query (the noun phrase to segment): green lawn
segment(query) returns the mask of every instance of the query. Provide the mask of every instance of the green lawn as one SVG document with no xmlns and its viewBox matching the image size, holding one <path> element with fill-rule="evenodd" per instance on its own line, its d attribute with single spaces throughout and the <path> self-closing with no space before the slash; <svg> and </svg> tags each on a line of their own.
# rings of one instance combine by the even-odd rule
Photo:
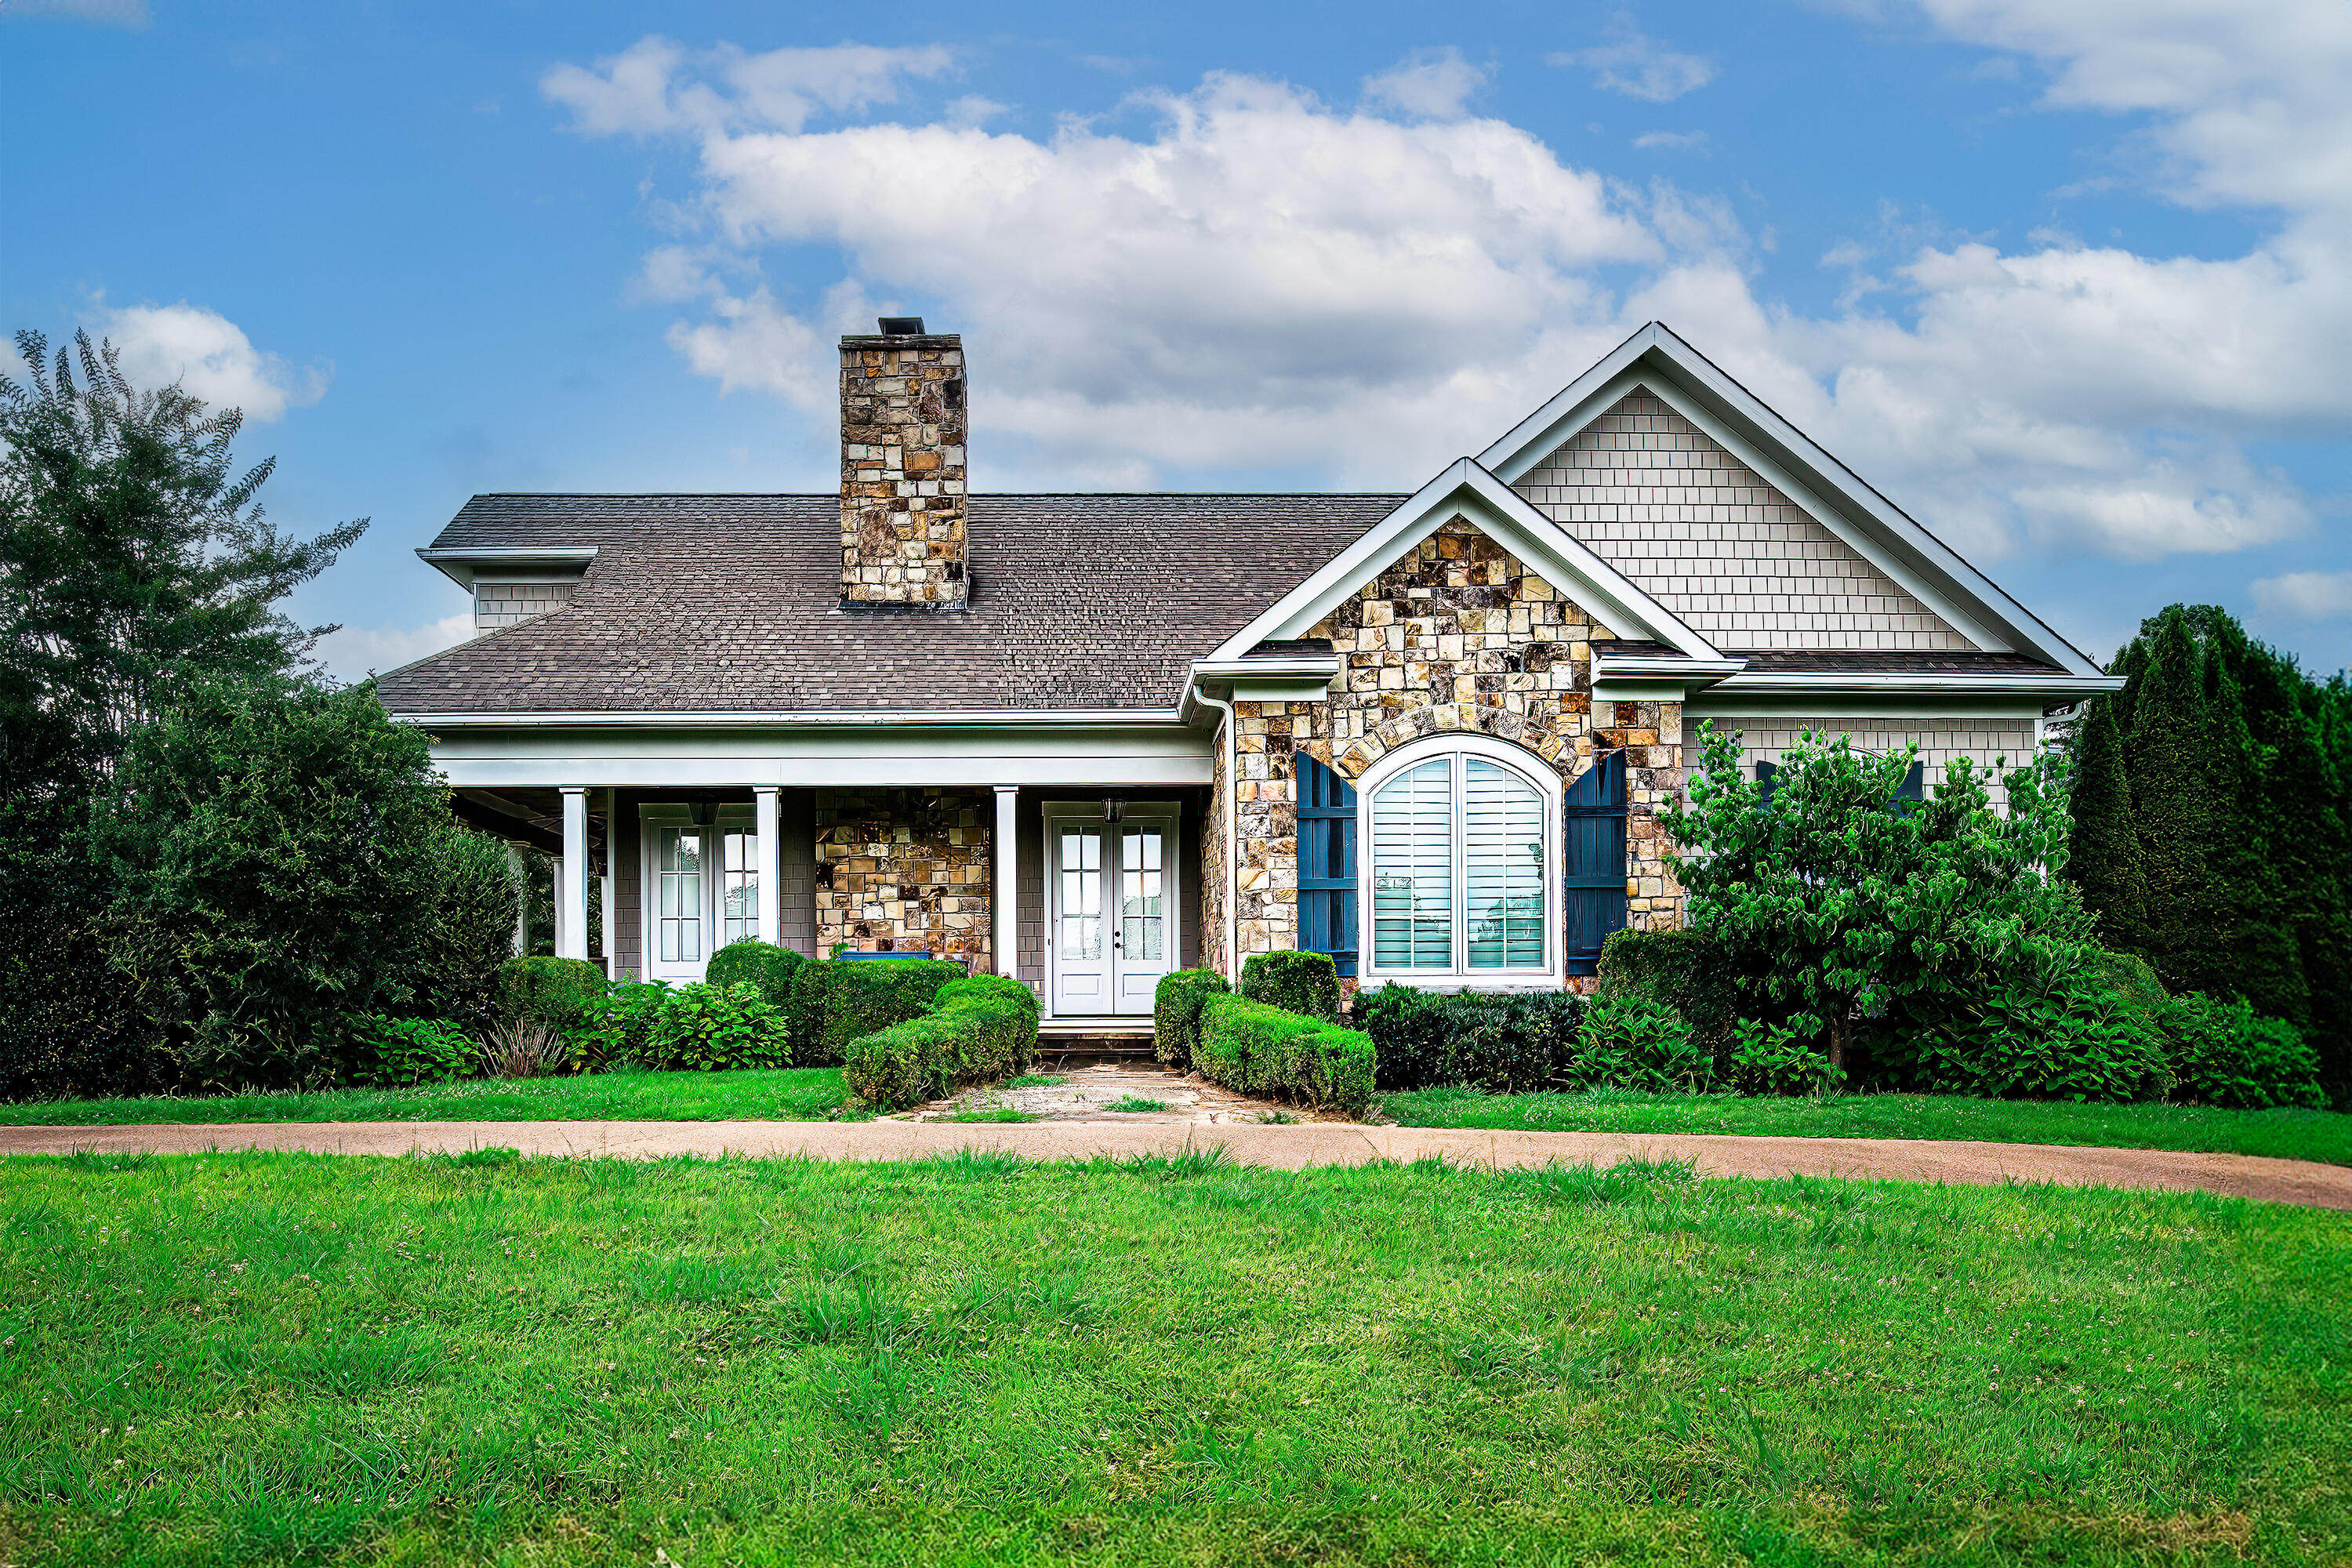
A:
<svg viewBox="0 0 2352 1568">
<path fill-rule="evenodd" d="M 1607 1560 L 1775 1563 L 2344 1563 L 2352 1544 L 2352 1231 L 2343 1215 L 2189 1194 L 1830 1182 L 1697 1182 L 1676 1167 L 1492 1173 L 1427 1165 L 1284 1173 L 1184 1160 L 1048 1166 L 983 1155 L 923 1163 L 523 1161 L 491 1152 L 394 1160 L 284 1155 L 81 1156 L 0 1161 L 0 1561 L 68 1563 L 1218 1563 L 1481 1564 Z"/>
<path fill-rule="evenodd" d="M 458 1120 L 821 1120 L 849 1116 L 842 1071 L 836 1067 L 698 1073 L 628 1070 L 553 1079 L 473 1080 L 404 1089 L 349 1089 L 322 1091 L 0 1103 L 0 1124 L 93 1124 L 97 1123 Z"/>
<path fill-rule="evenodd" d="M 1629 1091 L 1489 1095 L 1471 1089 L 1453 1088 L 1392 1093 L 1379 1097 L 1375 1114 L 1408 1126 L 1654 1133 L 1683 1132 L 1989 1141 L 2248 1153 L 2352 1165 L 2352 1115 L 2332 1111 L 2284 1110 L 2248 1111 L 2162 1105 L 2083 1105 L 1898 1094 L 1852 1094 L 1818 1099 L 1652 1094 Z"/>
</svg>

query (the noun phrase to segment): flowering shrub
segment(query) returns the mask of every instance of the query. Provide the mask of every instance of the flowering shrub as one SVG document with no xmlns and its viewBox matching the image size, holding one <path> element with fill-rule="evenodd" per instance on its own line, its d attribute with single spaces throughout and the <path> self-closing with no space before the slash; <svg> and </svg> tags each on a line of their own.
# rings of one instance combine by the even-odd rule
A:
<svg viewBox="0 0 2352 1568">
<path fill-rule="evenodd" d="M 1558 1074 L 1570 1088 L 1621 1088 L 1666 1091 L 1700 1090 L 1710 1086 L 1714 1071 L 1712 1058 L 1696 1043 L 1690 1026 L 1673 1007 L 1636 993 L 1601 997 L 1584 1011 L 1572 1050 Z"/>
<path fill-rule="evenodd" d="M 1769 1024 L 1749 1019 L 1739 1019 L 1732 1027 L 1732 1042 L 1725 1059 L 1725 1075 L 1732 1086 L 1742 1092 L 1760 1094 L 1812 1094 L 1841 1086 L 1846 1075 L 1808 1042 L 1807 1024 L 1818 1026 L 1818 1020 L 1802 1016 L 1790 1024 Z"/>
<path fill-rule="evenodd" d="M 741 1068 L 772 1068 L 787 1064 L 793 1056 L 785 1016 L 764 998 L 756 984 L 689 984 L 667 995 L 651 1026 L 643 1058 L 647 1065 L 663 1068 L 713 1070 Z"/>
<path fill-rule="evenodd" d="M 353 1029 L 348 1077 L 352 1082 L 374 1087 L 398 1087 L 443 1082 L 463 1076 L 474 1059 L 476 1046 L 455 1026 L 439 1020 L 399 1019 L 373 1015 L 360 1019 Z"/>
<path fill-rule="evenodd" d="M 649 1062 L 652 1031 L 672 990 L 664 981 L 620 984 L 585 1004 L 578 1021 L 565 1032 L 571 1068 L 582 1072 L 594 1071 L 623 1063 Z"/>
</svg>

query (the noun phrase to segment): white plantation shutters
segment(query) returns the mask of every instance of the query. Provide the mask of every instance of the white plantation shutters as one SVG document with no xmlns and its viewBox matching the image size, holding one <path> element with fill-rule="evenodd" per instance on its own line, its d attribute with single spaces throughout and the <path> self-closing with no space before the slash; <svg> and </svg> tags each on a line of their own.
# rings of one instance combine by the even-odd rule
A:
<svg viewBox="0 0 2352 1568">
<path fill-rule="evenodd" d="M 1511 770 L 1482 758 L 1464 758 L 1463 860 L 1468 919 L 1468 963 L 1471 969 L 1539 968 L 1544 965 L 1544 797 L 1528 780 Z"/>
<path fill-rule="evenodd" d="M 1372 927 L 1369 961 L 1371 973 L 1466 981 L 1549 974 L 1553 967 L 1556 860 L 1551 795 L 1528 773 L 1497 758 L 1467 750 L 1410 764 L 1370 791 L 1369 811 L 1370 887 L 1365 904 Z"/>
<path fill-rule="evenodd" d="M 1408 769 L 1383 785 L 1373 797 L 1371 818 L 1373 934 L 1375 963 L 1380 969 L 1450 969 L 1453 965 L 1454 760 L 1440 757 Z"/>
</svg>

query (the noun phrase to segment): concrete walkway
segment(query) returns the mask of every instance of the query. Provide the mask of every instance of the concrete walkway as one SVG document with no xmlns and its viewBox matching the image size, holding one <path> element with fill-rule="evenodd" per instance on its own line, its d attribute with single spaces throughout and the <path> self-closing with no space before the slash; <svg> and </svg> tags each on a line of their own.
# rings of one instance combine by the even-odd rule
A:
<svg viewBox="0 0 2352 1568">
<path fill-rule="evenodd" d="M 903 1161 L 971 1149 L 1005 1151 L 1041 1160 L 1174 1153 L 1189 1148 L 1224 1147 L 1237 1163 L 1278 1168 L 1441 1158 L 1461 1164 L 1509 1167 L 1551 1163 L 1612 1164 L 1629 1158 L 1695 1160 L 1702 1175 L 1774 1178 L 1797 1174 L 1980 1184 L 2017 1181 L 2133 1189 L 2189 1190 L 2352 1212 L 2352 1168 L 2254 1156 L 1992 1142 L 1424 1129 L 1339 1123 L 1179 1125 L 1092 1121 L 1024 1123 L 535 1121 L 303 1123 L 160 1124 L 0 1128 L 0 1154 L 254 1150 L 389 1155 L 504 1146 L 534 1155 L 648 1159 L 678 1154 Z"/>
</svg>

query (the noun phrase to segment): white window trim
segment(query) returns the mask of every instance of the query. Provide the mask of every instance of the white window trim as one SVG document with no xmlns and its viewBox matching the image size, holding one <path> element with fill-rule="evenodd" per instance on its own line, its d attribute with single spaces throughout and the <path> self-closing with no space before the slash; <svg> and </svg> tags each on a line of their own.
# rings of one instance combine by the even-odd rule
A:
<svg viewBox="0 0 2352 1568">
<path fill-rule="evenodd" d="M 722 943 L 725 870 L 721 836 L 731 831 L 757 836 L 755 806 L 749 803 L 720 803 L 711 809 L 707 824 L 714 837 L 706 853 L 701 892 L 702 958 L 694 963 L 669 963 L 659 959 L 659 893 L 656 831 L 663 826 L 694 826 L 692 806 L 685 804 L 652 802 L 640 804 L 639 859 L 640 977 L 680 984 L 701 980 L 709 958 Z"/>
<path fill-rule="evenodd" d="M 1358 942 L 1360 986 L 1370 989 L 1390 981 L 1423 989 L 1450 990 L 1558 989 L 1565 984 L 1563 914 L 1559 889 L 1564 786 L 1556 770 L 1533 752 L 1474 734 L 1452 733 L 1426 737 L 1389 753 L 1357 781 L 1359 806 Z M 1543 895 L 1545 960 L 1541 969 L 1471 969 L 1467 961 L 1466 879 L 1463 859 L 1463 771 L 1456 765 L 1453 816 L 1454 934 L 1453 963 L 1449 969 L 1385 969 L 1378 966 L 1374 902 L 1376 881 L 1372 820 L 1375 795 L 1392 777 L 1439 757 L 1479 758 L 1505 766 L 1537 788 L 1544 802 Z"/>
</svg>

